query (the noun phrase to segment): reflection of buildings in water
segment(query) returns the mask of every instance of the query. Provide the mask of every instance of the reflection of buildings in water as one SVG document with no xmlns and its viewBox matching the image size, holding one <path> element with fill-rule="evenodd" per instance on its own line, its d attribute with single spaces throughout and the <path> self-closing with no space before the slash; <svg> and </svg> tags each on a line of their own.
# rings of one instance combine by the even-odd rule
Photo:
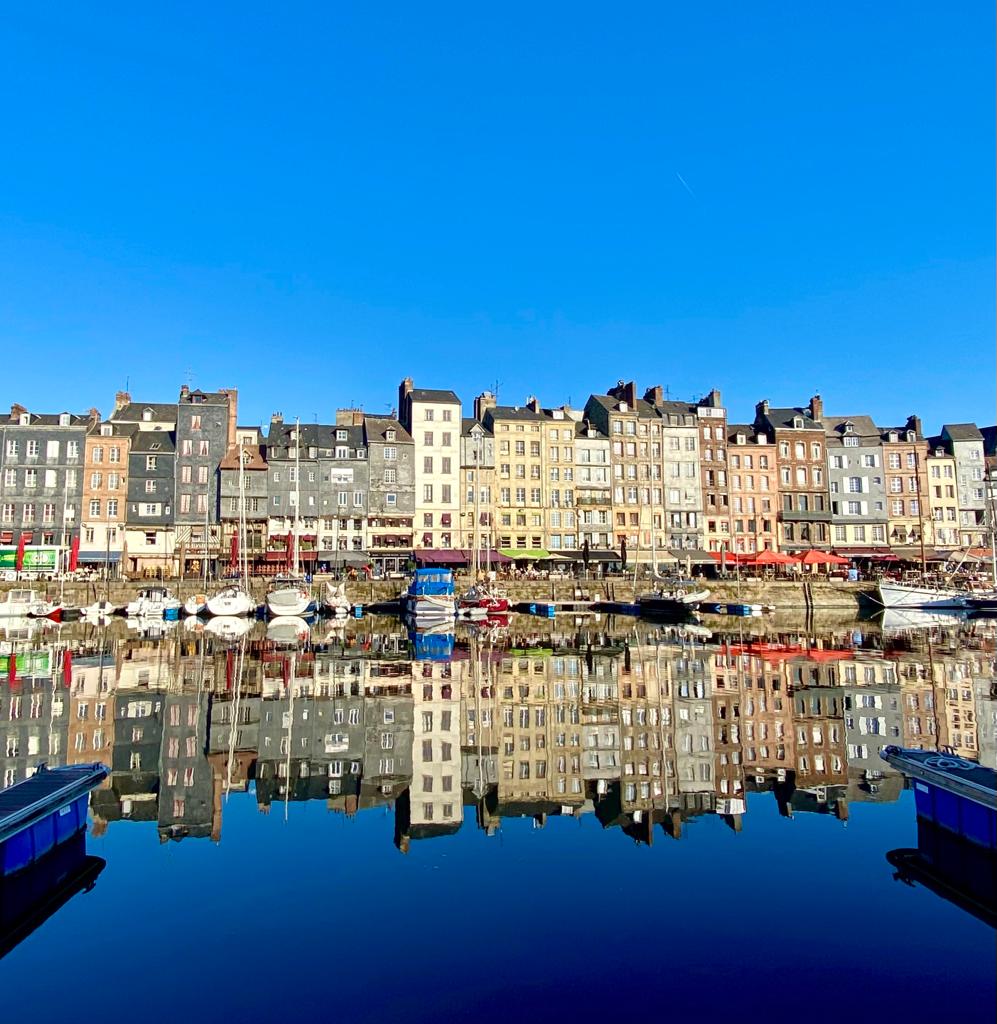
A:
<svg viewBox="0 0 997 1024">
<path fill-rule="evenodd" d="M 398 844 L 459 829 L 463 804 L 476 805 L 478 825 L 493 832 L 503 817 L 596 814 L 600 822 L 647 842 L 655 823 L 678 836 L 684 819 L 716 812 L 739 828 L 745 792 L 772 791 L 783 808 L 845 814 L 850 800 L 896 800 L 902 781 L 878 758 L 881 745 L 894 741 L 913 746 L 950 745 L 965 756 L 994 760 L 996 726 L 991 653 L 986 642 L 853 649 L 817 646 L 809 655 L 797 637 L 780 644 L 669 642 L 649 630 L 618 637 L 546 636 L 546 653 L 515 654 L 476 640 L 447 663 L 405 658 L 405 634 L 372 634 L 288 654 L 250 637 L 241 648 L 179 633 L 162 642 L 133 637 L 105 642 L 104 653 L 63 629 L 52 643 L 24 651 L 0 697 L 0 770 L 10 783 L 24 777 L 42 759 L 52 764 L 103 758 L 113 767 L 107 785 L 92 796 L 96 828 L 117 820 L 157 821 L 161 837 L 220 836 L 225 793 L 255 788 L 261 810 L 276 802 L 322 798 L 335 813 L 394 803 Z"/>
</svg>

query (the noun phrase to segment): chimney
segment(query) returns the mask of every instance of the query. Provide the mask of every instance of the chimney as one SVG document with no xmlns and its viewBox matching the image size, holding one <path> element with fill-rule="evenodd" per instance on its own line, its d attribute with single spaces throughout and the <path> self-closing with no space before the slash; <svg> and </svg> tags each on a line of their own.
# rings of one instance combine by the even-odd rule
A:
<svg viewBox="0 0 997 1024">
<path fill-rule="evenodd" d="M 131 395 L 126 391 L 119 391 L 115 393 L 114 408 L 115 412 L 119 411 L 129 404 L 131 403 Z"/>
<path fill-rule="evenodd" d="M 219 392 L 228 396 L 227 427 L 227 445 L 231 447 L 236 444 L 238 412 L 238 388 L 221 388 Z"/>
<path fill-rule="evenodd" d="M 398 394 L 399 420 L 406 429 L 411 432 L 411 413 L 409 397 L 414 388 L 412 377 L 405 377 L 399 385 Z"/>
<path fill-rule="evenodd" d="M 811 419 L 818 422 L 822 420 L 823 416 L 823 402 L 820 394 L 816 394 L 810 399 L 809 406 L 809 414 Z"/>
<path fill-rule="evenodd" d="M 540 404 L 538 400 L 535 396 L 530 396 L 526 399 L 525 407 L 535 413 L 540 413 Z"/>
<path fill-rule="evenodd" d="M 923 440 L 923 435 L 922 422 L 919 416 L 913 414 L 908 417 L 906 427 L 907 430 L 914 430 L 918 440 Z"/>
<path fill-rule="evenodd" d="M 275 425 L 283 425 L 283 415 L 281 411 L 277 411 L 272 413 L 271 420 L 271 428 Z"/>
<path fill-rule="evenodd" d="M 755 411 L 756 409 L 756 419 L 767 416 L 769 412 L 769 401 L 766 399 L 756 404 Z"/>
<path fill-rule="evenodd" d="M 10 410 L 10 419 L 16 421 L 24 414 L 29 411 L 23 405 L 16 403 L 12 403 Z"/>
<path fill-rule="evenodd" d="M 486 412 L 496 407 L 496 400 L 494 394 L 489 391 L 484 391 L 474 399 L 474 418 L 479 422 L 483 422 Z"/>
<path fill-rule="evenodd" d="M 190 396 L 190 390 L 188 385 L 185 384 L 180 387 L 180 399 L 182 400 Z"/>
<path fill-rule="evenodd" d="M 627 403 L 628 407 L 632 409 L 635 408 L 637 399 L 637 387 L 634 381 L 625 383 L 621 378 L 615 387 L 609 390 L 608 394 L 620 401 Z"/>
<path fill-rule="evenodd" d="M 718 408 L 722 408 L 722 402 L 721 393 L 718 389 L 714 388 L 697 404 L 702 407 Z"/>
<path fill-rule="evenodd" d="M 644 400 L 649 403 L 656 406 L 660 405 L 664 401 L 663 389 L 661 385 L 656 385 L 647 389 L 644 396 Z"/>
<path fill-rule="evenodd" d="M 88 413 L 90 419 L 92 424 L 96 424 L 100 422 L 101 418 L 100 411 L 96 408 L 91 408 Z"/>
<path fill-rule="evenodd" d="M 349 408 L 351 409 L 337 409 L 335 416 L 335 424 L 338 426 L 362 426 L 364 421 L 364 414 L 362 410 Z"/>
</svg>

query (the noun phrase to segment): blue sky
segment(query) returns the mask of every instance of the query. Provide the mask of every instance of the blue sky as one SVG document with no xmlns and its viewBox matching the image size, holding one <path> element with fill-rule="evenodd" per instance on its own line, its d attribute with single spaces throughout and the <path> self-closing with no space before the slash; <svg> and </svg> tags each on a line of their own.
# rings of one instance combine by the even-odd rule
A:
<svg viewBox="0 0 997 1024">
<path fill-rule="evenodd" d="M 872 413 L 884 424 L 918 410 L 926 422 L 995 419 L 993 3 L 631 5 L 611 10 L 602 4 L 362 4 L 60 5 L 7 7 L 0 47 L 5 154 L 0 162 L 0 340 L 8 400 L 41 409 L 108 407 L 127 379 L 133 395 L 169 400 L 187 378 L 199 387 L 240 386 L 242 422 L 266 421 L 273 410 L 328 421 L 339 404 L 386 411 L 406 373 L 423 386 L 453 386 L 465 401 L 498 381 L 502 402 L 579 403 L 623 377 L 691 399 L 719 385 L 734 419 L 747 418 L 760 398 L 797 405 L 819 388 L 830 414 Z"/>
</svg>

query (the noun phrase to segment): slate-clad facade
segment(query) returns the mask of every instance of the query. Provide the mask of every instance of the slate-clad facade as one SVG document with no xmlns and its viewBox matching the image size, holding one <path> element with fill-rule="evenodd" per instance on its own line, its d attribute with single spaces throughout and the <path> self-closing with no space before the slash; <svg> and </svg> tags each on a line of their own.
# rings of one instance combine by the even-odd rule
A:
<svg viewBox="0 0 997 1024">
<path fill-rule="evenodd" d="M 32 413 L 23 406 L 14 404 L 8 417 L 0 421 L 0 543 L 6 545 L 17 544 L 23 539 L 26 544 L 56 545 L 68 549 L 79 536 L 80 508 L 82 497 L 85 436 L 90 417 L 68 413 L 46 414 Z"/>
</svg>

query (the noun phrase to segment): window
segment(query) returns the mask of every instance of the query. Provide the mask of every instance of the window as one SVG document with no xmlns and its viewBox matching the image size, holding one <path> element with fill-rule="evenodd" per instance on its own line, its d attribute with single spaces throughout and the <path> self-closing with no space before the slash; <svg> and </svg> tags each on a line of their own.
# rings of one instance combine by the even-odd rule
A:
<svg viewBox="0 0 997 1024">
<path fill-rule="evenodd" d="M 147 471 L 153 471 L 157 469 L 158 457 L 154 455 L 147 455 L 145 465 Z"/>
<path fill-rule="evenodd" d="M 115 519 L 118 515 L 119 504 L 117 499 L 109 499 L 107 503 L 107 515 L 109 519 Z"/>
<path fill-rule="evenodd" d="M 99 499 L 94 499 L 89 502 L 89 514 L 90 518 L 99 518 L 101 513 L 101 503 Z"/>
</svg>

